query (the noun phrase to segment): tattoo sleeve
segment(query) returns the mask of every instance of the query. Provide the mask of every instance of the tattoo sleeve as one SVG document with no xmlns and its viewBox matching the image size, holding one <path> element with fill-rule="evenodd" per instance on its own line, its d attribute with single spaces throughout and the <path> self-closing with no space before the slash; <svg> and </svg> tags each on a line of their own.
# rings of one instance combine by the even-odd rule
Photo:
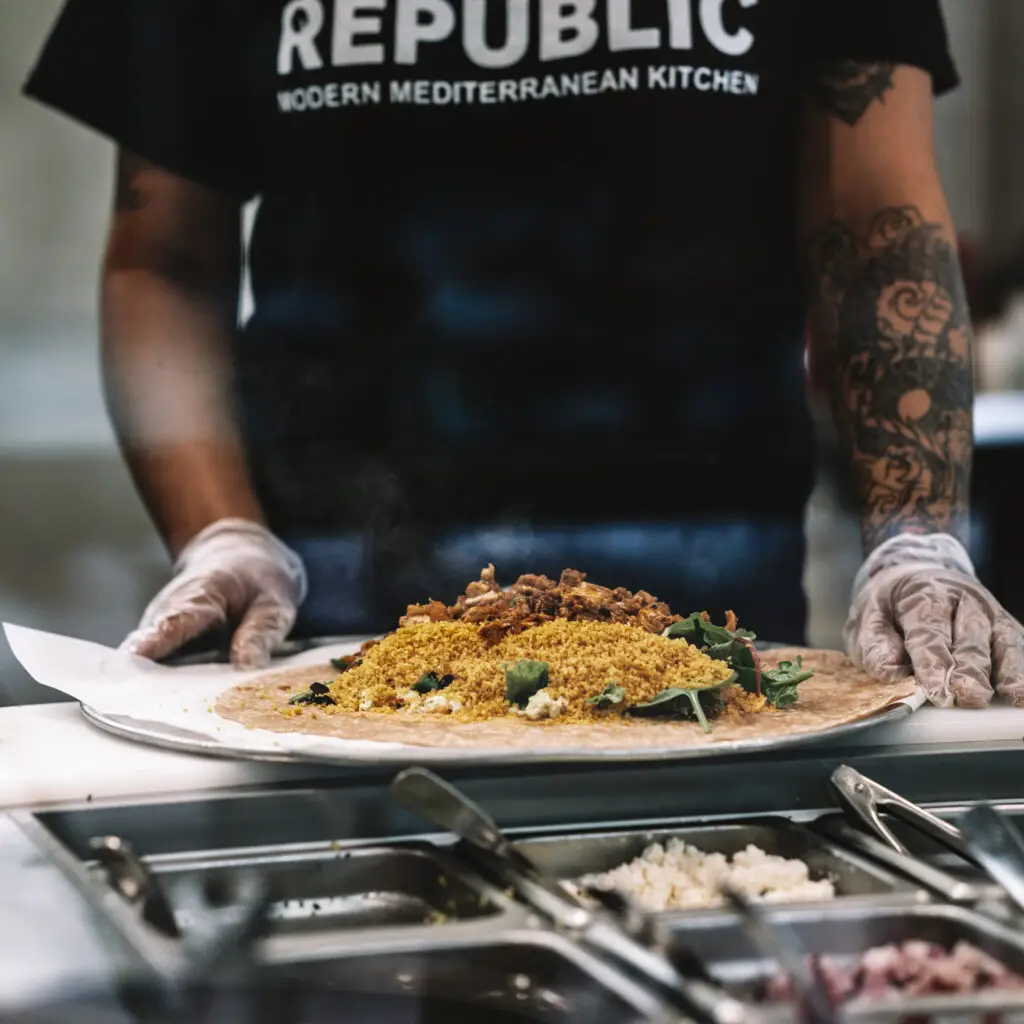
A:
<svg viewBox="0 0 1024 1024">
<path fill-rule="evenodd" d="M 930 222 L 914 205 L 881 209 L 863 234 L 836 219 L 823 225 L 806 239 L 804 261 L 819 339 L 829 346 L 833 363 L 833 407 L 852 462 L 862 508 L 863 539 L 868 549 L 901 532 L 950 532 L 961 535 L 965 532 L 972 445 L 972 385 L 971 330 L 955 243 L 941 224 Z"/>
</svg>

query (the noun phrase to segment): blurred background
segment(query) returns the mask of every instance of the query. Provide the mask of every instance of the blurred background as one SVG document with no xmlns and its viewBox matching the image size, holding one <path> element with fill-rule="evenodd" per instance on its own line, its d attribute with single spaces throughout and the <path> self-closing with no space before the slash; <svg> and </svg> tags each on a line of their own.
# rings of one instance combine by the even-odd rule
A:
<svg viewBox="0 0 1024 1024">
<path fill-rule="evenodd" d="M 59 0 L 4 0 L 4 21 L 0 39 L 0 122 L 4 142 L 0 174 L 0 509 L 0 619 L 115 645 L 168 574 L 167 558 L 133 490 L 107 422 L 99 384 L 96 335 L 96 281 L 112 187 L 112 151 L 108 143 L 20 96 L 21 85 L 60 6 Z M 966 275 L 978 329 L 976 528 L 973 553 L 985 580 L 1018 616 L 1024 615 L 1021 583 L 1024 489 L 1024 162 L 1024 77 L 1018 55 L 1024 51 L 1024 3 L 1019 0 L 943 0 L 949 31 L 964 84 L 937 105 L 937 154 L 955 220 L 961 230 Z M 815 645 L 837 646 L 852 577 L 860 560 L 859 533 L 835 471 L 831 433 L 822 415 L 820 483 L 808 513 L 810 638 Z M 49 695 L 25 676 L 0 639 L 0 704 L 44 701 Z"/>
</svg>

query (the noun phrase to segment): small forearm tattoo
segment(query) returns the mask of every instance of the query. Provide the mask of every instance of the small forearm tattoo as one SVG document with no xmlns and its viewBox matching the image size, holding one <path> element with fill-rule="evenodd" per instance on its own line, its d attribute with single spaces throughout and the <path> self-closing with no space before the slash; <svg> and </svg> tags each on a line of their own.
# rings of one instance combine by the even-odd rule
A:
<svg viewBox="0 0 1024 1024">
<path fill-rule="evenodd" d="M 873 102 L 884 102 L 884 95 L 892 88 L 895 65 L 891 63 L 866 63 L 844 60 L 820 64 L 811 69 L 808 82 L 808 90 L 815 100 L 833 116 L 848 125 L 853 126 L 862 118 Z"/>
<path fill-rule="evenodd" d="M 115 174 L 115 209 L 120 212 L 141 210 L 150 203 L 150 195 L 143 186 L 141 180 L 145 173 L 146 163 L 140 158 L 123 150 L 119 152 Z"/>
<path fill-rule="evenodd" d="M 135 211 L 144 208 L 147 204 L 147 198 L 140 188 L 132 182 L 119 179 L 116 184 L 115 203 L 117 211 Z"/>
<path fill-rule="evenodd" d="M 862 237 L 838 220 L 825 224 L 808 238 L 804 252 L 807 278 L 821 339 L 831 344 L 834 366 L 833 402 L 838 424 L 852 460 L 862 506 L 863 536 L 869 549 L 900 532 L 952 532 L 959 535 L 965 530 L 973 440 L 971 329 L 956 247 L 940 224 L 929 222 L 915 206 L 881 209 Z"/>
</svg>

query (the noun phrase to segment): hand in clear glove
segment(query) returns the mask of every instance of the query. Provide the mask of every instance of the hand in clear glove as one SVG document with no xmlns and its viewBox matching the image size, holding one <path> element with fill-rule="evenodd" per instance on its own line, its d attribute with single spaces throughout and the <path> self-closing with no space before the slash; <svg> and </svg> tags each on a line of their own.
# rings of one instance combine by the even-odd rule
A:
<svg viewBox="0 0 1024 1024">
<path fill-rule="evenodd" d="M 136 630 L 127 637 L 121 648 L 151 659 L 160 659 L 209 630 L 227 624 L 235 626 L 230 652 L 232 664 L 241 669 L 265 667 L 274 648 L 284 640 L 294 624 L 297 610 L 306 594 L 306 573 L 299 557 L 257 522 L 241 519 L 222 519 L 196 535 L 182 551 L 174 567 L 175 577 L 148 605 Z"/>
<path fill-rule="evenodd" d="M 889 682 L 913 674 L 934 705 L 984 708 L 993 698 L 993 688 L 1015 705 L 1024 705 L 1024 629 L 979 582 L 967 552 L 955 538 L 946 534 L 894 536 L 870 554 L 855 579 L 850 613 L 844 629 L 844 641 L 850 658 L 869 674 Z"/>
</svg>

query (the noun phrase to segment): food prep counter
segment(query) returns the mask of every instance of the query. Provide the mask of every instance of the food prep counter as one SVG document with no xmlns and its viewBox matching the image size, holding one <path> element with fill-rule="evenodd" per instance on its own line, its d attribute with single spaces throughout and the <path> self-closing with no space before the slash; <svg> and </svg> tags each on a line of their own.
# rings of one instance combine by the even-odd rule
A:
<svg viewBox="0 0 1024 1024">
<path fill-rule="evenodd" d="M 92 839 L 113 835 L 134 848 L 163 891 L 184 894 L 173 902 L 181 932 L 189 936 L 188 887 L 198 879 L 235 895 L 246 878 L 268 880 L 276 896 L 252 974 L 227 959 L 212 972 L 223 982 L 237 969 L 236 994 L 260 981 L 256 1002 L 234 999 L 231 1019 L 308 1021 L 475 1020 L 482 1006 L 491 1020 L 657 1020 L 661 1005 L 646 985 L 548 924 L 510 888 L 391 797 L 392 770 L 230 762 L 143 748 L 93 729 L 73 704 L 0 710 L 0 769 L 6 813 L 0 816 L 0 870 L 12 897 L 0 902 L 0 1005 L 8 1009 L 71 997 L 78 1021 L 93 1006 L 97 1021 L 133 1020 L 129 978 L 142 978 L 150 1006 L 153 965 L 175 964 L 182 939 L 155 938 L 117 891 L 103 880 Z M 832 879 L 838 896 L 824 904 L 793 904 L 777 911 L 809 949 L 841 954 L 913 938 L 949 945 L 964 940 L 1024 973 L 1024 947 L 1010 904 L 989 886 L 977 887 L 996 909 L 949 899 L 836 835 L 837 812 L 828 777 L 843 762 L 915 801 L 955 814 L 980 797 L 998 802 L 1024 821 L 1024 708 L 963 712 L 925 708 L 906 721 L 851 736 L 840 746 L 806 746 L 767 755 L 652 765 L 598 764 L 443 772 L 445 777 L 489 812 L 539 864 L 564 879 L 614 867 L 657 840 L 682 839 L 709 853 L 733 854 L 747 843 L 806 863 L 814 876 Z M 670 935 L 696 949 L 727 991 L 743 996 L 771 973 L 728 912 L 683 910 L 657 916 Z M 948 877 L 977 881 L 967 867 L 924 844 L 912 852 Z M 337 991 L 354 992 L 338 1013 Z"/>
</svg>

